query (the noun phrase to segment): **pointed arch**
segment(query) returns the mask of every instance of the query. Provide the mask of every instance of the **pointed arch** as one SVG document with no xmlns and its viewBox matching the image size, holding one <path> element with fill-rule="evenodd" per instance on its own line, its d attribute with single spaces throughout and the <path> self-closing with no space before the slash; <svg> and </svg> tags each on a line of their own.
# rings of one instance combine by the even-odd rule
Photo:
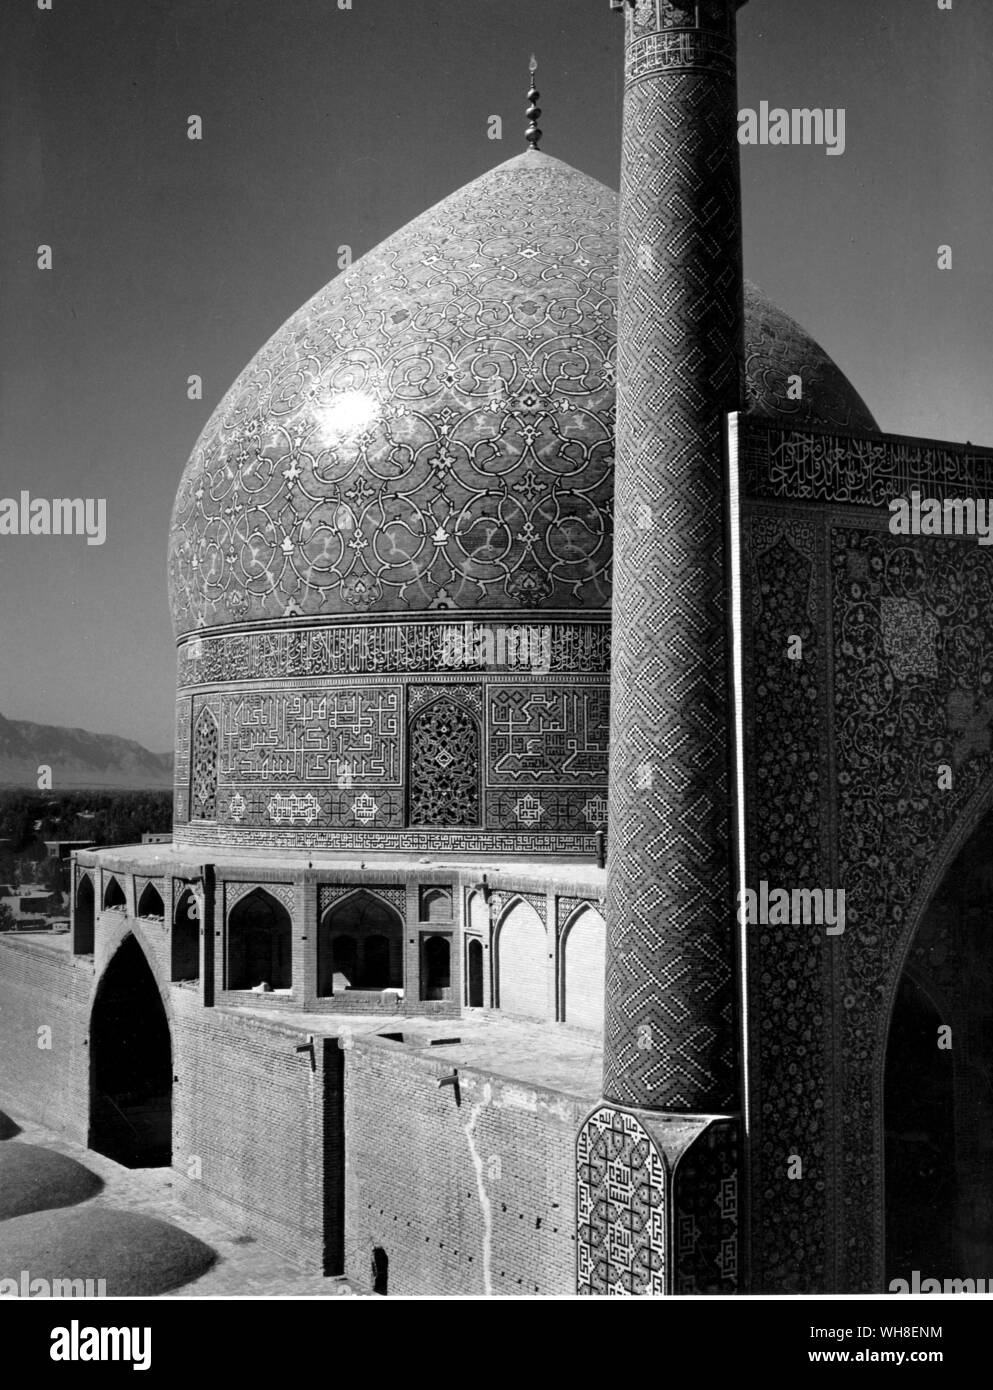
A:
<svg viewBox="0 0 993 1390">
<path fill-rule="evenodd" d="M 465 964 L 466 972 L 464 998 L 469 1007 L 486 1007 L 492 993 L 488 961 L 492 934 L 489 902 L 483 891 L 473 890 L 467 894 L 465 912 L 466 950 Z"/>
<path fill-rule="evenodd" d="M 485 941 L 488 937 L 491 924 L 489 904 L 481 891 L 473 891 L 469 897 L 467 906 L 468 924 L 469 930 L 479 934 Z"/>
<path fill-rule="evenodd" d="M 466 1003 L 470 1008 L 484 1007 L 484 955 L 482 941 L 475 937 L 468 940 L 467 947 Z"/>
<path fill-rule="evenodd" d="M 993 1182 L 993 1122 L 987 1100 L 993 1064 L 993 1030 L 989 1025 L 989 1000 L 993 995 L 993 946 L 987 924 L 993 877 L 988 847 L 993 831 L 993 779 L 989 780 L 944 840 L 912 905 L 889 973 L 874 1062 L 878 1209 L 885 1223 L 879 1244 L 879 1284 L 885 1288 L 891 1279 L 909 1278 L 912 1268 L 964 1278 L 983 1277 L 992 1233 L 988 1194 Z"/>
<path fill-rule="evenodd" d="M 228 915 L 226 927 L 227 961 L 227 989 L 248 991 L 266 983 L 272 990 L 290 990 L 292 986 L 292 921 L 287 908 L 271 894 L 259 886 L 239 899 Z"/>
<path fill-rule="evenodd" d="M 90 1021 L 90 1147 L 129 1167 L 169 1166 L 172 1149 L 172 1043 L 167 1011 L 151 965 L 137 937 L 129 931 L 110 960 L 95 991 Z"/>
<path fill-rule="evenodd" d="M 604 1018 L 606 955 L 606 926 L 603 916 L 590 904 L 583 904 L 576 909 L 567 920 L 562 936 L 561 951 L 560 1006 L 562 1020 L 575 1027 L 602 1034 Z"/>
<path fill-rule="evenodd" d="M 85 955 L 93 955 L 95 947 L 95 895 L 92 877 L 89 873 L 80 875 L 76 887 L 73 917 L 73 949 L 76 954 Z"/>
<path fill-rule="evenodd" d="M 115 909 L 127 909 L 127 902 L 125 892 L 117 878 L 111 874 L 104 888 L 102 905 L 104 910 Z"/>
<path fill-rule="evenodd" d="M 421 922 L 434 922 L 451 921 L 453 914 L 453 893 L 451 887 L 437 884 L 424 886 L 420 889 L 419 902 L 419 918 Z"/>
<path fill-rule="evenodd" d="M 318 995 L 325 998 L 349 990 L 403 988 L 403 919 L 396 909 L 373 891 L 361 887 L 328 906 L 320 920 L 318 935 Z"/>
<path fill-rule="evenodd" d="M 170 977 L 173 982 L 198 980 L 200 975 L 200 903 L 192 888 L 186 887 L 177 900 L 174 909 L 172 927 Z"/>
<path fill-rule="evenodd" d="M 549 969 L 546 928 L 535 908 L 523 898 L 515 896 L 504 908 L 494 933 L 495 971 L 495 1006 L 509 1013 L 536 1019 L 549 1018 L 548 989 Z"/>
<path fill-rule="evenodd" d="M 165 915 L 163 899 L 154 883 L 150 881 L 145 886 L 139 898 L 136 915 L 141 918 L 155 918 L 164 920 Z"/>
</svg>

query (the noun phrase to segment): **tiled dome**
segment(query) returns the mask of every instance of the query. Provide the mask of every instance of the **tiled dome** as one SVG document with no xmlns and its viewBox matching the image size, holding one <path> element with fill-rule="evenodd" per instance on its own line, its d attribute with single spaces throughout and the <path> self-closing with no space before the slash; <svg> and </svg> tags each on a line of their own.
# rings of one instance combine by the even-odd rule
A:
<svg viewBox="0 0 993 1390">
<path fill-rule="evenodd" d="M 177 493 L 170 543 L 170 591 L 176 634 L 229 625 L 308 617 L 437 611 L 604 609 L 610 593 L 617 225 L 617 194 L 555 158 L 530 151 L 496 167 L 407 225 L 333 280 L 279 329 L 231 387 L 197 442 Z M 746 360 L 750 411 L 843 430 L 876 428 L 865 405 L 825 353 L 789 318 L 747 285 Z M 788 400 L 788 377 L 797 372 L 804 378 L 803 400 Z"/>
</svg>

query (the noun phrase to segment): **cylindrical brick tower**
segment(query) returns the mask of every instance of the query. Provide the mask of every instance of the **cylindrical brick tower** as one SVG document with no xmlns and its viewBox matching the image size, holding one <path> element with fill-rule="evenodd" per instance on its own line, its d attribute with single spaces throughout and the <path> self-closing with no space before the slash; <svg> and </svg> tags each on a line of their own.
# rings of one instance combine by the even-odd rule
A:
<svg viewBox="0 0 993 1390">
<path fill-rule="evenodd" d="M 734 922 L 729 866 L 731 848 L 729 660 L 725 544 L 725 415 L 742 406 L 743 300 L 736 97 L 736 11 L 745 0 L 611 1 L 626 10 L 625 83 L 621 187 L 616 475 L 604 1096 L 617 1104 L 650 1110 L 712 1112 L 734 1109 L 736 1092 L 732 1008 Z"/>
</svg>

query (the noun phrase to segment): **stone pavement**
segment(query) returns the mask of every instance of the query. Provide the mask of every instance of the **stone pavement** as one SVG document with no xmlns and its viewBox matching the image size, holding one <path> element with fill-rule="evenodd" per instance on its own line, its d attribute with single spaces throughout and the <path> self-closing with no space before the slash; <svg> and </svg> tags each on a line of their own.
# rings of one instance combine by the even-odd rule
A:
<svg viewBox="0 0 993 1390">
<path fill-rule="evenodd" d="M 11 1144 L 22 1142 L 39 1145 L 77 1160 L 99 1176 L 106 1186 L 86 1204 L 142 1213 L 168 1221 L 210 1245 L 219 1256 L 213 1268 L 196 1280 L 160 1297 L 175 1298 L 214 1297 L 274 1298 L 328 1297 L 359 1292 L 344 1279 L 305 1274 L 251 1236 L 192 1211 L 178 1199 L 174 1173 L 168 1168 L 130 1170 L 99 1154 L 50 1131 L 8 1110 L 23 1132 L 16 1138 L 3 1141 Z"/>
</svg>

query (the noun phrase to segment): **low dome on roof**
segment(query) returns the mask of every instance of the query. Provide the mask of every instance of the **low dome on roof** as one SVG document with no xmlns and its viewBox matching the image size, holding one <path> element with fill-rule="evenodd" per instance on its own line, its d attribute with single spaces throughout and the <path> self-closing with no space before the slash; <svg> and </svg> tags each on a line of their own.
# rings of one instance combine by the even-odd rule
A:
<svg viewBox="0 0 993 1390">
<path fill-rule="evenodd" d="M 847 433 L 877 432 L 879 427 L 862 398 L 826 352 L 796 321 L 765 297 L 755 285 L 745 281 L 745 365 L 748 415 L 776 420 L 797 427 L 811 426 Z M 800 374 L 803 389 L 801 399 L 791 399 L 789 377 Z"/>
<path fill-rule="evenodd" d="M 176 635 L 214 627 L 307 617 L 459 610 L 601 610 L 609 605 L 616 323 L 617 194 L 545 153 L 526 152 L 487 172 L 394 234 L 331 282 L 284 324 L 240 375 L 204 428 L 178 487 L 170 540 L 170 592 Z M 876 429 L 864 403 L 822 348 L 752 286 L 746 286 L 746 364 L 749 413 L 792 423 L 858 431 Z M 803 379 L 802 400 L 788 399 L 789 376 Z"/>
</svg>

